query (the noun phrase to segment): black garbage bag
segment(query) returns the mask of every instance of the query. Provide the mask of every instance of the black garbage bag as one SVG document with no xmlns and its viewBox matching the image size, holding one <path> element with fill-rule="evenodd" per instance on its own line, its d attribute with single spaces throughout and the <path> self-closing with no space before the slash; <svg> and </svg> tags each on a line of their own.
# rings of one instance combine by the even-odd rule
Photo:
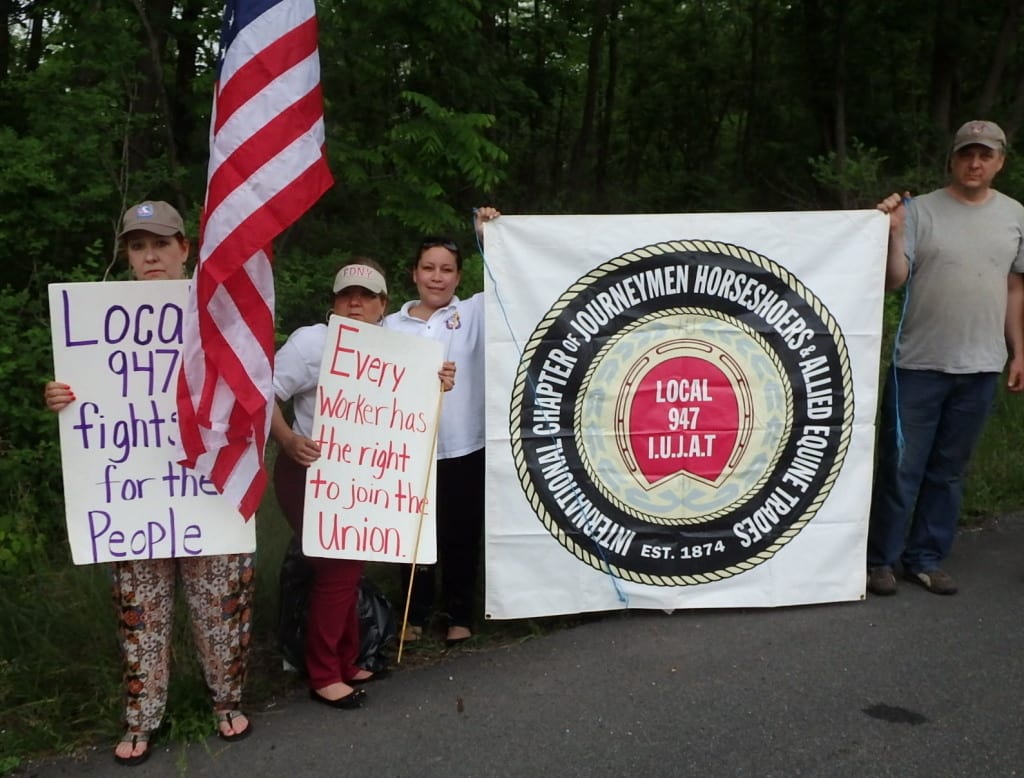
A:
<svg viewBox="0 0 1024 778">
<path fill-rule="evenodd" d="M 312 568 L 302 552 L 300 540 L 293 536 L 289 543 L 280 569 L 279 582 L 278 645 L 284 660 L 301 674 L 305 676 L 304 652 L 305 632 L 308 613 L 308 600 L 313 574 Z"/>
<path fill-rule="evenodd" d="M 293 536 L 281 565 L 279 584 L 278 645 L 283 658 L 300 673 L 305 675 L 304 647 L 309 595 L 313 574 L 312 568 L 301 550 L 301 542 Z M 390 602 L 372 581 L 363 576 L 359 585 L 358 609 L 361 635 L 361 645 L 356 664 L 372 672 L 379 672 L 387 668 L 390 660 L 389 650 L 397 641 L 397 628 Z"/>
<path fill-rule="evenodd" d="M 390 661 L 390 650 L 397 642 L 397 628 L 391 604 L 385 596 L 373 582 L 364 576 L 360 582 L 358 606 L 361 631 L 361 647 L 357 665 L 374 673 L 380 672 L 387 668 Z"/>
</svg>

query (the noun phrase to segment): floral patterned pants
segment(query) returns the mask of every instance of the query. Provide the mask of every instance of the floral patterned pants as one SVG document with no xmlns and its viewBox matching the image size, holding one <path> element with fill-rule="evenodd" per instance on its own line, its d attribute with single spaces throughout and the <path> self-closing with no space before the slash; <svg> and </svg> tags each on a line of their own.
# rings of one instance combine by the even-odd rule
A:
<svg viewBox="0 0 1024 778">
<path fill-rule="evenodd" d="M 189 613 L 193 637 L 207 684 L 211 692 L 215 711 L 236 707 L 240 701 L 245 671 L 245 658 L 251 639 L 251 602 L 254 577 L 254 559 L 251 553 L 170 559 L 140 560 L 115 563 L 113 567 L 113 594 L 119 617 L 119 638 L 124 661 L 125 717 L 128 731 L 149 732 L 159 727 L 166 707 L 176 582 L 180 579 Z"/>
</svg>

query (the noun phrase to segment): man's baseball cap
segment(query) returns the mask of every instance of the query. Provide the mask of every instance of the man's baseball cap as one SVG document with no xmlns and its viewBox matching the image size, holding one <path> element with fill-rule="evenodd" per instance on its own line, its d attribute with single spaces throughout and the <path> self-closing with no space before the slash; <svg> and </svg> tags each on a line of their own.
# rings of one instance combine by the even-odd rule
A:
<svg viewBox="0 0 1024 778">
<path fill-rule="evenodd" d="M 145 201 L 127 209 L 122 220 L 122 228 L 118 235 L 118 239 L 132 231 L 143 231 L 163 236 L 185 235 L 183 221 L 178 211 L 166 201 Z"/>
<path fill-rule="evenodd" d="M 360 264 L 352 264 L 344 267 L 336 274 L 332 291 L 336 294 L 347 288 L 355 286 L 367 289 L 375 294 L 387 294 L 386 282 L 382 274 L 372 267 Z"/>
<path fill-rule="evenodd" d="M 954 136 L 952 147 L 952 151 L 955 152 L 966 146 L 974 144 L 982 145 L 997 151 L 1004 151 L 1006 147 L 1006 136 L 1002 129 L 993 122 L 981 120 L 972 120 L 962 125 Z"/>
</svg>

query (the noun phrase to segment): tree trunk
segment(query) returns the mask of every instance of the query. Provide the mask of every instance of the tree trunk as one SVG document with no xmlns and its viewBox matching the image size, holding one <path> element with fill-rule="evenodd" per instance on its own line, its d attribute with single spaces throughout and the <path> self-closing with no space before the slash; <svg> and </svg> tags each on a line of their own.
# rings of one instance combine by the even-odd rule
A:
<svg viewBox="0 0 1024 778">
<path fill-rule="evenodd" d="M 10 31 L 11 18 L 14 10 L 13 5 L 13 0 L 0 0 L 0 15 L 4 20 L 4 24 L 0 30 L 0 84 L 4 81 L 9 73 L 11 40 Z"/>
<path fill-rule="evenodd" d="M 835 146 L 831 91 L 834 86 L 828 79 L 831 63 L 825 54 L 832 46 L 826 35 L 830 28 L 825 10 L 819 0 L 807 0 L 803 5 L 803 44 L 808 102 L 811 114 L 814 118 L 822 144 L 825 149 L 834 150 Z"/>
<path fill-rule="evenodd" d="M 44 17 L 39 3 L 35 3 L 32 7 L 30 13 L 32 21 L 28 46 L 25 59 L 25 68 L 27 72 L 32 72 L 38 69 L 43 53 L 43 37 Z"/>
<path fill-rule="evenodd" d="M 598 0 L 594 4 L 594 14 L 590 32 L 587 65 L 587 74 L 580 127 L 570 155 L 569 178 L 573 184 L 582 183 L 583 167 L 593 133 L 600 79 L 601 54 L 604 36 L 608 26 L 609 14 L 613 0 Z"/>
<path fill-rule="evenodd" d="M 852 205 L 849 191 L 844 182 L 844 176 L 848 153 L 847 142 L 846 111 L 846 78 L 847 22 L 847 0 L 838 0 L 835 41 L 834 128 L 833 126 L 836 154 L 835 161 L 838 175 L 840 202 L 842 209 L 850 209 Z"/>
<path fill-rule="evenodd" d="M 983 117 L 989 115 L 997 99 L 1004 69 L 1018 37 L 1021 20 L 1024 15 L 1024 3 L 1020 0 L 1007 0 L 999 35 L 992 56 L 991 66 L 977 106 L 977 115 Z"/>
<path fill-rule="evenodd" d="M 959 58 L 958 44 L 961 26 L 957 19 L 959 0 L 941 0 L 935 21 L 934 48 L 933 54 L 929 105 L 932 122 L 941 135 L 949 134 L 953 109 L 953 100 L 957 69 Z"/>
<path fill-rule="evenodd" d="M 751 161 L 751 150 L 756 148 L 757 118 L 760 114 L 759 103 L 759 96 L 761 88 L 761 75 L 763 71 L 761 37 L 760 0 L 752 0 L 750 11 L 751 22 L 748 65 L 747 70 L 747 85 L 744 105 L 738 114 L 740 129 L 738 136 L 739 147 L 736 154 L 737 166 L 740 171 L 746 170 Z"/>
<path fill-rule="evenodd" d="M 1024 120 L 1024 73 L 1022 73 L 1017 82 L 1015 96 L 1013 102 L 1009 121 L 1002 126 L 1007 135 L 1008 143 L 1012 144 L 1012 140 L 1014 136 Z"/>
<path fill-rule="evenodd" d="M 196 26 L 204 5 L 203 0 L 188 0 L 183 4 L 181 23 L 178 28 L 180 32 L 176 35 L 177 51 L 174 89 L 169 99 L 170 113 L 170 124 L 179 159 L 186 164 L 191 161 L 199 161 L 207 156 L 208 150 L 204 144 L 201 150 L 190 149 L 196 123 L 193 86 L 196 79 L 196 59 L 199 47 L 199 38 Z"/>
<path fill-rule="evenodd" d="M 545 135 L 546 125 L 545 119 L 549 116 L 548 112 L 553 108 L 553 101 L 549 102 L 547 98 L 542 98 L 529 110 L 528 119 L 530 141 L 526 147 L 525 164 L 523 168 L 532 182 L 535 192 L 540 192 L 540 181 L 544 176 L 542 169 L 545 159 L 542 149 L 549 145 Z M 533 4 L 532 33 L 530 37 L 532 69 L 529 78 L 539 86 L 546 59 L 544 37 L 542 33 L 543 14 L 541 0 L 534 0 Z M 548 191 L 553 191 L 556 173 L 552 167 L 551 179 L 547 181 Z M 559 155 L 556 151 L 552 156 L 556 159 Z"/>
<path fill-rule="evenodd" d="M 551 177 L 552 191 L 558 192 L 562 191 L 562 185 L 564 172 L 562 168 L 562 156 L 563 136 L 565 132 L 567 98 L 565 85 L 559 87 L 558 104 L 554 126 L 554 140 L 552 144 L 551 168 Z"/>
<path fill-rule="evenodd" d="M 150 0 L 148 7 L 144 0 L 131 0 L 142 22 L 143 44 L 148 54 L 142 58 L 140 65 L 144 72 L 149 70 L 150 78 L 142 80 L 138 94 L 139 113 L 155 114 L 166 145 L 164 152 L 168 163 L 170 184 L 175 190 L 177 208 L 182 211 L 187 210 L 187 201 L 176 174 L 179 166 L 177 148 L 172 127 L 173 117 L 164 81 L 162 63 L 167 41 L 167 25 L 171 17 L 172 0 Z M 151 156 L 157 156 L 158 152 L 151 140 L 150 133 L 145 128 L 133 139 L 130 172 L 141 169 Z"/>
<path fill-rule="evenodd" d="M 613 24 L 608 31 L 608 73 L 605 86 L 604 101 L 600 125 L 595 176 L 595 192 L 601 210 L 607 210 L 607 179 L 610 153 L 612 124 L 615 113 L 615 97 L 618 69 L 617 42 L 616 28 Z M 619 2 L 613 2 L 609 10 L 612 18 L 618 18 Z"/>
</svg>

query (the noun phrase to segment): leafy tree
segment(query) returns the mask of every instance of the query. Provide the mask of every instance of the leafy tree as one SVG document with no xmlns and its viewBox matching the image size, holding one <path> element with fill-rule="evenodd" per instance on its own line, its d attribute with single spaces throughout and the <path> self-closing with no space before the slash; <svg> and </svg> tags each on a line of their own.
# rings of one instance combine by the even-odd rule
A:
<svg viewBox="0 0 1024 778">
<path fill-rule="evenodd" d="M 389 267 L 395 305 L 413 294 L 407 271 L 412 250 L 423 233 L 448 233 L 471 248 L 470 209 L 487 201 L 509 212 L 631 212 L 863 207 L 894 188 L 926 189 L 943 181 L 949 133 L 963 121 L 980 115 L 1000 121 L 1012 137 L 1024 119 L 1024 1 L 966 7 L 960 0 L 907 0 L 899 5 L 854 3 L 849 0 L 693 0 L 510 1 L 506 0 L 319 0 L 318 9 L 328 156 L 338 183 L 276 246 L 280 333 L 324 315 L 320 302 L 338 265 L 354 254 L 371 255 Z M 196 227 L 206 178 L 208 128 L 221 4 L 212 0 L 0 0 L 0 186 L 0 328 L 31 351 L 14 350 L 7 360 L 9 422 L 0 422 L 0 515 L 61 515 L 57 476 L 30 485 L 33 468 L 57 473 L 51 419 L 38 411 L 38 385 L 48 373 L 45 283 L 77 277 L 99 279 L 114 265 L 117 218 L 127 204 L 145 198 L 170 199 Z M 1024 195 L 1024 167 L 1011 162 L 999 183 L 1009 194 Z M 468 263 L 462 291 L 475 291 L 482 283 L 480 263 Z M 44 534 L 61 534 L 48 517 Z"/>
</svg>

